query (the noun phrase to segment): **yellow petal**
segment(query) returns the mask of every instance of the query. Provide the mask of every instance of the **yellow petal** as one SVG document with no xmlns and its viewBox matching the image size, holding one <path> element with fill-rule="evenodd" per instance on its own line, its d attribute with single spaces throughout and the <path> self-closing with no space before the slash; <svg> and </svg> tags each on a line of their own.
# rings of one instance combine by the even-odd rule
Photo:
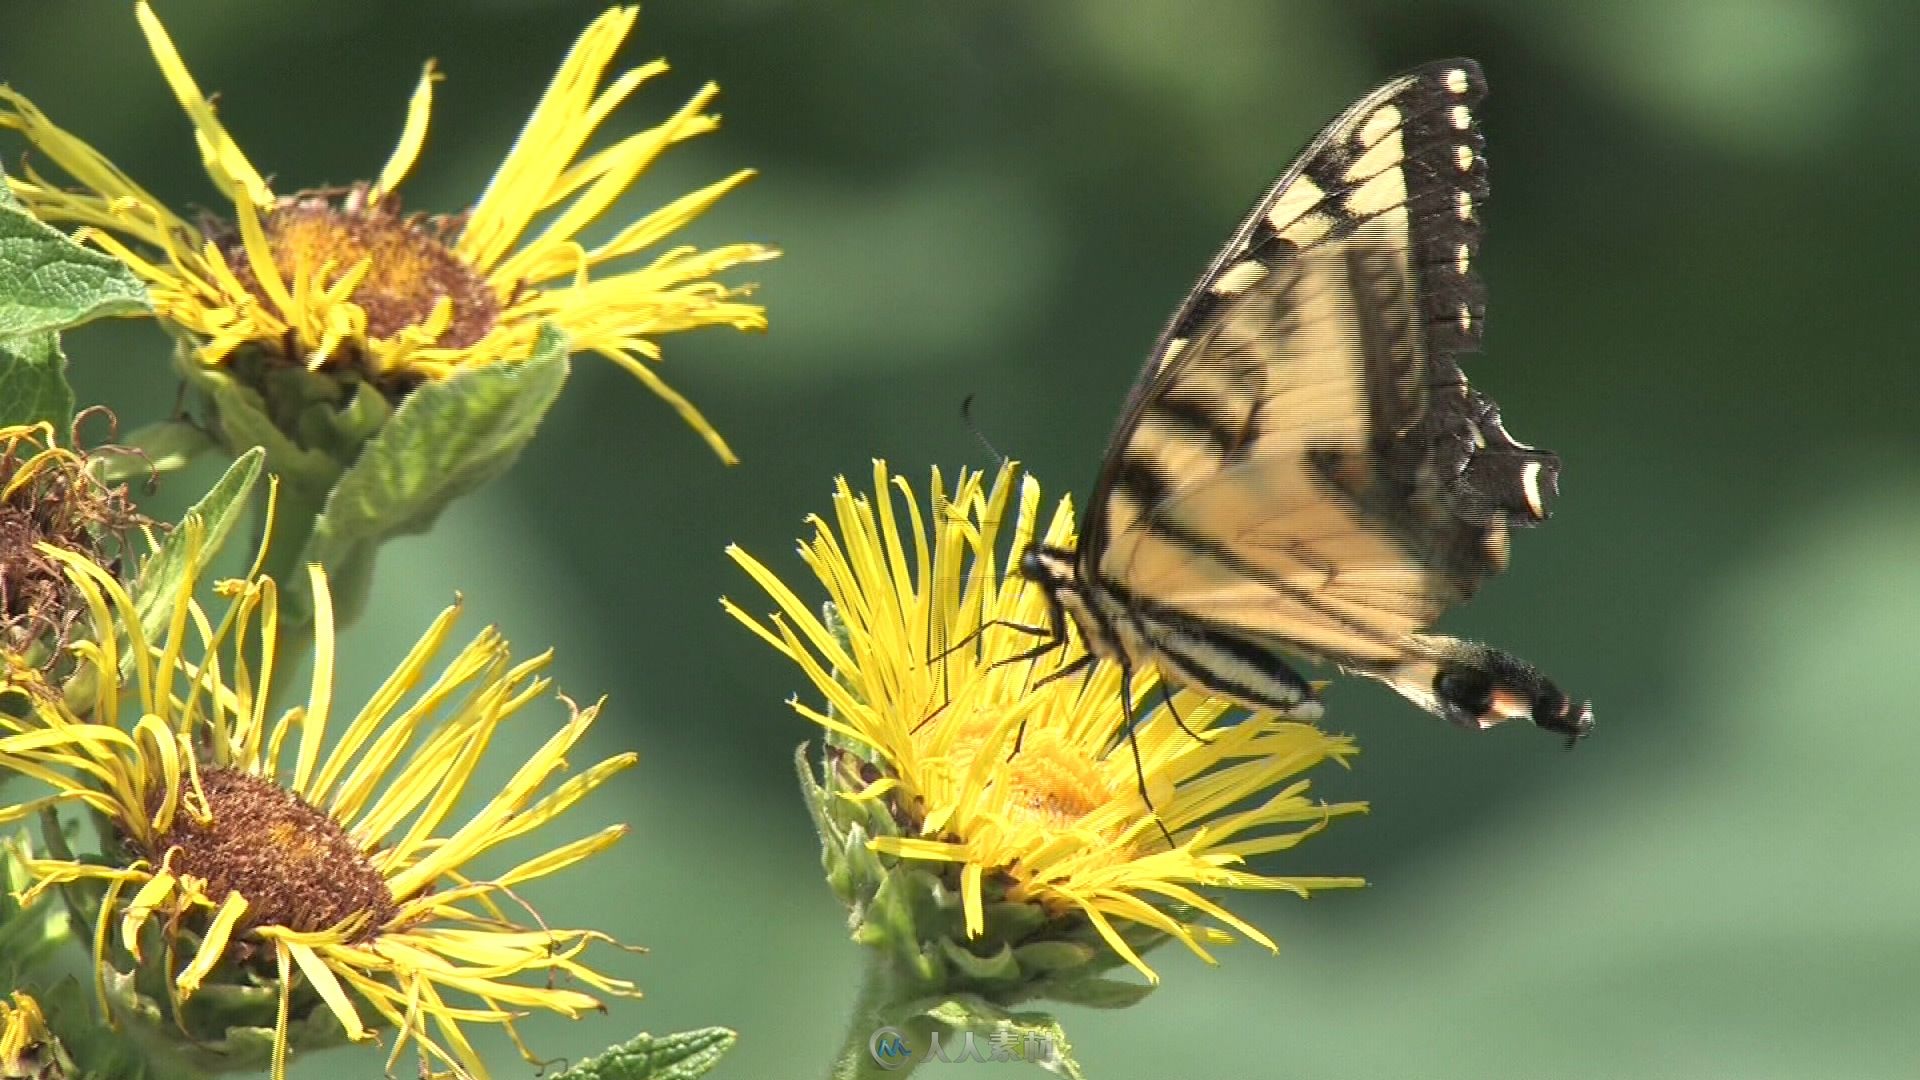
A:
<svg viewBox="0 0 1920 1080">
<path fill-rule="evenodd" d="M 136 16 L 164 77 L 194 124 L 208 174 L 222 189 L 258 207 L 268 206 L 274 200 L 271 191 L 218 120 L 211 104 L 196 84 L 169 36 L 146 0 L 140 0 L 135 7 Z"/>
<path fill-rule="evenodd" d="M 469 264 L 489 270 L 509 249 L 544 205 L 545 192 L 593 130 L 580 123 L 602 74 L 637 19 L 637 7 L 612 8 L 592 22 L 573 46 L 515 143 L 476 205 L 455 249 Z M 642 71 L 664 70 L 663 64 Z"/>
<path fill-rule="evenodd" d="M 432 102 L 433 84 L 441 78 L 432 60 L 426 64 L 409 104 L 406 122 L 400 139 L 373 188 L 372 196 L 376 201 L 396 190 L 415 162 L 427 134 Z"/>
<path fill-rule="evenodd" d="M 371 1032 L 366 1029 L 351 1001 L 331 968 L 309 945 L 289 943 L 282 946 L 297 964 L 301 972 L 314 988 L 352 1041 L 363 1041 L 372 1037 Z"/>
<path fill-rule="evenodd" d="M 248 909 L 248 901 L 236 891 L 229 891 L 209 923 L 207 932 L 191 962 L 180 972 L 175 981 L 184 998 L 193 994 L 199 987 L 207 975 L 225 955 L 233 931 Z"/>
</svg>

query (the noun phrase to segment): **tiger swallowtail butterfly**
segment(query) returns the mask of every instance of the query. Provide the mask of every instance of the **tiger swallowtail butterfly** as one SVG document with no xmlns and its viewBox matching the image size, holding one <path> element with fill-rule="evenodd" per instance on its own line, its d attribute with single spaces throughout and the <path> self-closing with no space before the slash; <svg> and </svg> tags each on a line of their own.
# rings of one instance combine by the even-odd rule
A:
<svg viewBox="0 0 1920 1080">
<path fill-rule="evenodd" d="M 1488 182 L 1474 110 L 1486 90 L 1479 66 L 1462 58 L 1416 68 L 1367 94 L 1326 127 L 1254 207 L 1160 335 L 1112 436 L 1073 550 L 1036 543 L 1021 554 L 1019 572 L 1045 589 L 1051 618 L 1030 658 L 1064 646 L 1070 618 L 1087 652 L 1054 676 L 1109 658 L 1126 674 L 1151 663 L 1167 681 L 1248 706 L 1311 719 L 1321 713 L 1317 690 L 1285 660 L 1288 652 L 1380 680 L 1431 713 L 1473 730 L 1522 717 L 1575 743 L 1593 724 L 1590 705 L 1574 703 L 1530 664 L 1497 648 L 1427 632 L 1444 608 L 1464 600 L 1507 563 L 1510 528 L 1544 521 L 1560 467 L 1557 455 L 1514 440 L 1493 401 L 1469 386 L 1455 358 L 1480 346 L 1485 301 L 1476 266 Z"/>
</svg>

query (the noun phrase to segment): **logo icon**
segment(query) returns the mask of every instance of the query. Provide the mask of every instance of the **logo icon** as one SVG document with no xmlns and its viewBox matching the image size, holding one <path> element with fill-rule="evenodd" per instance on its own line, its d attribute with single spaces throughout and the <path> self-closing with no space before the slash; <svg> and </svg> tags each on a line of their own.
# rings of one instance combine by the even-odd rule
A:
<svg viewBox="0 0 1920 1080">
<path fill-rule="evenodd" d="M 898 1069 L 908 1064 L 912 1056 L 912 1051 L 907 1045 L 904 1033 L 896 1028 L 888 1026 L 875 1030 L 869 1040 L 869 1054 L 878 1066 L 886 1070 Z"/>
</svg>

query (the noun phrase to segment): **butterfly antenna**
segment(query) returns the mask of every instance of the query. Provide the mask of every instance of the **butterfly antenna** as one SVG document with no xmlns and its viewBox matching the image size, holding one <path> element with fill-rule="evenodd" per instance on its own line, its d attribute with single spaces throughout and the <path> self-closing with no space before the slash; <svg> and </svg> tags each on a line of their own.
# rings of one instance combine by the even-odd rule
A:
<svg viewBox="0 0 1920 1080">
<path fill-rule="evenodd" d="M 995 460 L 1003 465 L 1011 459 L 999 452 L 981 430 L 973 418 L 972 411 L 975 394 L 969 393 L 963 399 L 960 410 L 962 419 L 968 430 Z"/>
</svg>

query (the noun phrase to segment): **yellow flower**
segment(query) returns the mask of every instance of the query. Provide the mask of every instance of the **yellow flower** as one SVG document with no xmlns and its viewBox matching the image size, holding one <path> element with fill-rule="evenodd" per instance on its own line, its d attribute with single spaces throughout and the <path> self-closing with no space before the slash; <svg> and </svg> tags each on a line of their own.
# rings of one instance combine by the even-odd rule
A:
<svg viewBox="0 0 1920 1080">
<path fill-rule="evenodd" d="M 1203 943 L 1227 938 L 1201 916 L 1272 948 L 1265 934 L 1200 893 L 1202 887 L 1307 891 L 1363 883 L 1353 878 L 1264 875 L 1244 869 L 1245 860 L 1290 848 L 1334 816 L 1364 810 L 1364 803 L 1315 803 L 1297 774 L 1324 760 L 1344 761 L 1354 750 L 1348 739 L 1260 713 L 1227 724 L 1227 707 L 1184 690 L 1171 698 L 1181 717 L 1205 742 L 1181 731 L 1160 703 L 1145 714 L 1135 736 L 1151 806 L 1142 800 L 1133 756 L 1109 751 L 1126 725 L 1116 668 L 1102 663 L 1088 676 L 1036 685 L 1046 670 L 1002 661 L 1031 643 L 1014 631 L 980 626 L 998 620 L 1034 626 L 1047 621 L 1042 591 L 1004 568 L 1001 530 L 1013 508 L 1011 549 L 1017 553 L 1042 529 L 1048 543 L 1070 544 L 1074 517 L 1065 501 L 1043 522 L 1039 485 L 1006 466 L 988 487 L 982 474 L 962 471 L 951 494 L 933 473 L 931 529 L 906 482 L 875 462 L 873 498 L 838 482 L 834 525 L 818 518 L 800 553 L 831 599 L 833 627 L 761 562 L 735 547 L 728 552 L 772 596 L 780 611 L 763 624 L 724 599 L 726 609 L 804 670 L 828 707 L 794 703 L 796 710 L 878 763 L 883 776 L 859 796 L 907 808 L 906 835 L 876 838 L 871 846 L 886 855 L 957 867 L 969 934 L 983 933 L 986 883 L 1005 883 L 1004 897 L 1087 918 L 1119 956 L 1153 980 L 1154 975 L 1116 928 L 1116 920 L 1137 923 L 1174 937 L 1205 958 Z M 1136 676 L 1136 706 L 1163 700 L 1151 674 Z M 896 515 L 891 487 L 898 487 L 909 509 L 905 527 Z"/>
<path fill-rule="evenodd" d="M 586 142 L 620 102 L 667 66 L 655 60 L 601 84 L 609 63 L 637 17 L 635 8 L 610 9 L 584 31 L 479 201 L 461 215 L 427 218 L 402 214 L 397 192 L 425 142 L 436 70 L 429 62 L 414 94 L 398 146 L 374 182 L 278 197 L 221 123 L 146 1 L 135 12 L 163 74 L 191 120 L 207 174 L 232 207 L 233 221 L 200 228 L 187 223 L 86 143 L 54 124 L 25 97 L 0 86 L 0 127 L 16 129 L 82 187 L 69 192 L 31 171 L 11 184 L 24 203 L 44 220 L 82 224 L 84 237 L 128 263 L 150 286 L 157 314 L 197 336 L 199 364 L 220 367 L 244 345 L 311 368 L 351 367 L 393 392 L 482 364 L 526 359 L 544 322 L 562 329 L 575 349 L 601 354 L 626 368 L 671 405 L 731 464 L 733 455 L 709 423 L 647 365 L 661 357 L 655 336 L 710 325 L 764 330 L 764 311 L 710 278 L 728 268 L 778 254 L 758 244 L 732 244 L 705 251 L 684 244 L 661 251 L 642 267 L 612 269 L 660 244 L 753 174 L 746 169 L 648 213 L 592 248 L 577 237 L 612 206 L 668 147 L 716 128 L 719 118 L 703 112 L 718 90 L 710 83 L 667 121 L 582 157 Z"/>
<path fill-rule="evenodd" d="M 604 851 L 627 830 L 611 826 L 479 879 L 468 867 L 476 858 L 553 820 L 635 759 L 623 753 L 547 789 L 595 718 L 599 706 L 577 709 L 483 806 L 461 820 L 452 814 L 500 727 L 548 688 L 545 654 L 515 665 L 500 634 L 487 627 L 433 674 L 459 611 L 456 605 L 438 618 L 356 716 L 341 728 L 334 721 L 332 611 L 324 575 L 311 567 L 316 613 L 311 691 L 306 703 L 273 720 L 268 713 L 271 659 L 256 669 L 249 658 L 275 656 L 276 583 L 256 576 L 217 585 L 229 604 L 217 627 L 193 598 L 193 574 L 168 601 L 169 625 L 158 642 L 144 639 L 131 597 L 102 567 L 71 553 L 48 549 L 86 599 L 96 626 L 120 628 L 72 645 L 102 684 L 96 716 L 116 717 L 125 693 L 139 717 L 130 727 L 88 721 L 43 696 L 0 718 L 0 768 L 42 780 L 54 793 L 0 810 L 0 822 L 76 803 L 99 814 L 118 859 L 25 858 L 25 904 L 53 887 L 88 881 L 105 890 L 94 935 L 99 1006 L 109 1015 L 106 972 L 124 949 L 135 963 L 162 963 L 174 1009 L 238 965 L 253 979 L 276 980 L 279 991 L 272 1073 L 283 1076 L 295 986 L 334 1016 L 352 1039 L 370 1038 L 369 1020 L 398 1029 L 388 1069 L 411 1040 L 431 1062 L 486 1076 L 462 1025 L 512 1024 L 532 1008 L 576 1016 L 601 1004 L 573 982 L 612 996 L 638 996 L 631 983 L 596 972 L 580 958 L 599 932 L 520 925 L 504 909 L 523 905 L 515 889 Z M 163 941 L 165 956 L 142 955 L 143 944 Z M 124 657 L 132 662 L 129 680 L 115 678 Z M 11 678 L 0 678 L 0 698 L 15 688 Z"/>
<path fill-rule="evenodd" d="M 67 1075 L 54 1067 L 54 1062 L 65 1055 L 55 1044 L 42 1009 L 34 998 L 20 991 L 12 991 L 9 1002 L 0 1000 L 0 1078 L 18 1078 Z"/>
</svg>

